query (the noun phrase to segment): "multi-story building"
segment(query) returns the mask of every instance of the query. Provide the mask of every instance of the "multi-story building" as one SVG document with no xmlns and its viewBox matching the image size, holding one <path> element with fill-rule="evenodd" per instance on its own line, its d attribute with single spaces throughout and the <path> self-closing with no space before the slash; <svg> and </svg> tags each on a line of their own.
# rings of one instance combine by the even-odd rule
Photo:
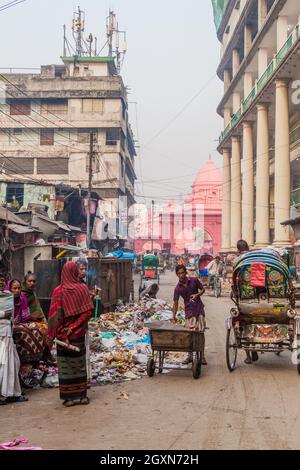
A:
<svg viewBox="0 0 300 470">
<path fill-rule="evenodd" d="M 2 99 L 0 103 L 0 167 L 2 172 L 14 179 L 21 177 L 28 181 L 42 181 L 53 184 L 63 182 L 71 186 L 88 188 L 90 137 L 92 132 L 94 147 L 92 188 L 111 205 L 114 211 L 118 213 L 120 196 L 127 196 L 128 206 L 134 203 L 134 182 L 136 178 L 134 167 L 135 150 L 133 137 L 128 119 L 127 102 L 127 95 L 121 76 L 117 74 L 114 59 L 110 57 L 78 57 L 63 57 L 63 65 L 42 66 L 39 74 L 10 73 L 0 76 L 2 92 Z"/>
<path fill-rule="evenodd" d="M 238 239 L 245 238 L 251 246 L 263 247 L 272 243 L 278 246 L 288 245 L 293 241 L 289 226 L 281 223 L 289 219 L 292 205 L 294 214 L 300 207 L 300 67 L 300 2 L 293 0 L 230 0 L 223 3 L 222 15 L 217 25 L 217 35 L 222 45 L 221 58 L 217 73 L 224 82 L 224 95 L 218 107 L 218 112 L 224 119 L 224 129 L 220 136 L 219 149 L 223 156 L 223 233 L 222 246 L 225 251 L 235 248 Z M 216 9 L 218 0 L 213 0 L 216 14 L 221 12 Z"/>
</svg>

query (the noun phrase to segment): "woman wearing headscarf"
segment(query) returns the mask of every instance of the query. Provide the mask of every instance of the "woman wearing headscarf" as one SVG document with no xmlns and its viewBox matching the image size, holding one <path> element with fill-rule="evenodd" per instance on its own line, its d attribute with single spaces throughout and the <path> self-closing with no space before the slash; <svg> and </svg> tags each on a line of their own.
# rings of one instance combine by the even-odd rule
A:
<svg viewBox="0 0 300 470">
<path fill-rule="evenodd" d="M 28 398 L 22 394 L 19 378 L 20 362 L 16 348 L 13 340 L 12 325 L 12 319 L 14 312 L 14 302 L 12 293 L 4 290 L 6 281 L 4 275 L 0 273 L 0 398 L 0 405 L 4 405 L 10 402 L 23 402 L 28 401 Z"/>
<path fill-rule="evenodd" d="M 38 363 L 42 359 L 45 347 L 45 341 L 43 336 L 35 324 L 31 322 L 31 316 L 26 295 L 22 292 L 20 280 L 12 279 L 8 284 L 7 289 L 13 294 L 14 300 L 13 330 L 13 334 L 17 349 L 20 358 L 21 364 L 24 364 L 34 362 Z"/>
<path fill-rule="evenodd" d="M 48 333 L 48 325 L 43 311 L 39 300 L 35 292 L 36 278 L 35 274 L 28 272 L 25 277 L 24 280 L 23 292 L 26 296 L 29 308 L 31 321 L 35 323 L 38 328 L 45 337 Z"/>
<path fill-rule="evenodd" d="M 52 343 L 49 339 L 48 334 L 48 324 L 39 300 L 36 294 L 35 290 L 36 282 L 36 278 L 35 274 L 29 272 L 25 275 L 23 287 L 23 292 L 26 296 L 29 308 L 31 320 L 31 327 L 36 327 L 44 337 L 45 345 L 43 360 L 50 365 L 57 364 L 51 354 Z"/>
<path fill-rule="evenodd" d="M 49 332 L 49 337 L 52 339 L 56 338 L 67 345 L 77 346 L 79 352 L 68 349 L 68 347 L 57 345 L 57 355 L 59 374 L 59 379 L 60 397 L 63 401 L 63 406 L 74 406 L 78 399 L 80 404 L 88 404 L 89 400 L 87 396 L 87 378 L 85 337 L 87 329 L 87 324 L 93 313 L 94 306 L 89 294 L 87 286 L 79 280 L 79 273 L 78 266 L 73 262 L 67 262 L 63 268 L 61 278 L 61 283 L 54 291 L 52 296 L 48 322 Z"/>
</svg>

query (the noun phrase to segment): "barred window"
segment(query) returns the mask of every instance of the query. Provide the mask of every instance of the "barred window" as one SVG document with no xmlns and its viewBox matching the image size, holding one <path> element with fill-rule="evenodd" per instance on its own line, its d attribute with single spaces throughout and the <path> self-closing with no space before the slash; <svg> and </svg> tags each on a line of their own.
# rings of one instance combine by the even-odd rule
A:
<svg viewBox="0 0 300 470">
<path fill-rule="evenodd" d="M 120 139 L 120 129 L 118 128 L 108 128 L 110 129 L 106 129 L 106 145 L 117 145 L 117 144 Z"/>
<path fill-rule="evenodd" d="M 10 115 L 30 115 L 31 113 L 31 104 L 30 100 L 14 100 L 10 102 Z"/>
<path fill-rule="evenodd" d="M 40 145 L 54 145 L 54 129 L 41 129 L 40 132 Z"/>
</svg>

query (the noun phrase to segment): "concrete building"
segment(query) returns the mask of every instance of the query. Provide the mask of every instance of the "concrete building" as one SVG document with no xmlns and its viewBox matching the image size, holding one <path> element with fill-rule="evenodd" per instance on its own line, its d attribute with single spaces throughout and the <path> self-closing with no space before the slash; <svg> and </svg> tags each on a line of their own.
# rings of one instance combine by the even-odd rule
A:
<svg viewBox="0 0 300 470">
<path fill-rule="evenodd" d="M 134 182 L 136 178 L 134 167 L 135 150 L 133 137 L 128 118 L 127 94 L 121 76 L 117 74 L 114 59 L 110 57 L 75 57 L 62 57 L 63 65 L 42 66 L 39 74 L 10 73 L 1 76 L 2 99 L 0 103 L 0 167 L 2 172 L 14 179 L 21 176 L 27 180 L 42 181 L 53 184 L 61 182 L 73 187 L 87 188 L 89 163 L 90 133 L 94 133 L 93 182 L 93 189 L 111 205 L 114 213 L 119 213 L 119 196 L 127 196 L 128 207 L 134 203 Z"/>
<path fill-rule="evenodd" d="M 224 119 L 224 129 L 220 137 L 219 150 L 223 157 L 223 200 L 222 247 L 226 252 L 235 248 L 238 239 L 245 238 L 251 246 L 262 247 L 272 244 L 279 246 L 290 245 L 294 240 L 289 226 L 281 224 L 290 218 L 290 212 L 296 214 L 300 209 L 300 81 L 300 26 L 299 22 L 300 2 L 293 0 L 230 0 L 225 2 L 221 17 L 217 24 L 217 34 L 222 46 L 220 63 L 217 72 L 224 85 L 224 95 L 218 107 L 218 112 Z"/>
</svg>

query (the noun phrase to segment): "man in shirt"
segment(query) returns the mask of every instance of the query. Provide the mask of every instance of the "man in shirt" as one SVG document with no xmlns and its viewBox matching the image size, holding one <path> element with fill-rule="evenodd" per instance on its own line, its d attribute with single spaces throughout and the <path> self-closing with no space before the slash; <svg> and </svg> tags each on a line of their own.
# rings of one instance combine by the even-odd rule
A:
<svg viewBox="0 0 300 470">
<path fill-rule="evenodd" d="M 248 243 L 244 240 L 242 239 L 237 242 L 237 246 L 238 256 L 235 261 L 234 265 L 235 267 L 243 255 L 249 252 L 250 250 Z M 259 357 L 258 358 L 258 353 L 255 351 L 252 352 L 246 351 L 246 358 L 244 362 L 249 365 L 253 363 L 254 362 L 258 361 Z"/>
<path fill-rule="evenodd" d="M 204 305 L 200 297 L 205 293 L 205 289 L 197 278 L 193 277 L 188 277 L 186 268 L 183 264 L 176 267 L 176 273 L 178 277 L 179 281 L 174 291 L 173 320 L 174 322 L 178 321 L 176 317 L 178 310 L 179 297 L 183 297 L 185 308 L 185 313 L 186 327 L 195 331 L 205 331 L 205 314 Z M 187 364 L 192 361 L 192 354 L 189 354 L 188 359 L 183 363 Z M 207 363 L 204 355 L 203 354 L 202 364 L 206 365 Z"/>
<path fill-rule="evenodd" d="M 209 275 L 209 286 L 213 285 L 213 283 L 215 276 L 219 276 L 223 274 L 224 268 L 224 263 L 223 263 L 220 255 L 217 255 L 214 260 L 210 262 L 207 266 L 207 270 Z"/>
</svg>

